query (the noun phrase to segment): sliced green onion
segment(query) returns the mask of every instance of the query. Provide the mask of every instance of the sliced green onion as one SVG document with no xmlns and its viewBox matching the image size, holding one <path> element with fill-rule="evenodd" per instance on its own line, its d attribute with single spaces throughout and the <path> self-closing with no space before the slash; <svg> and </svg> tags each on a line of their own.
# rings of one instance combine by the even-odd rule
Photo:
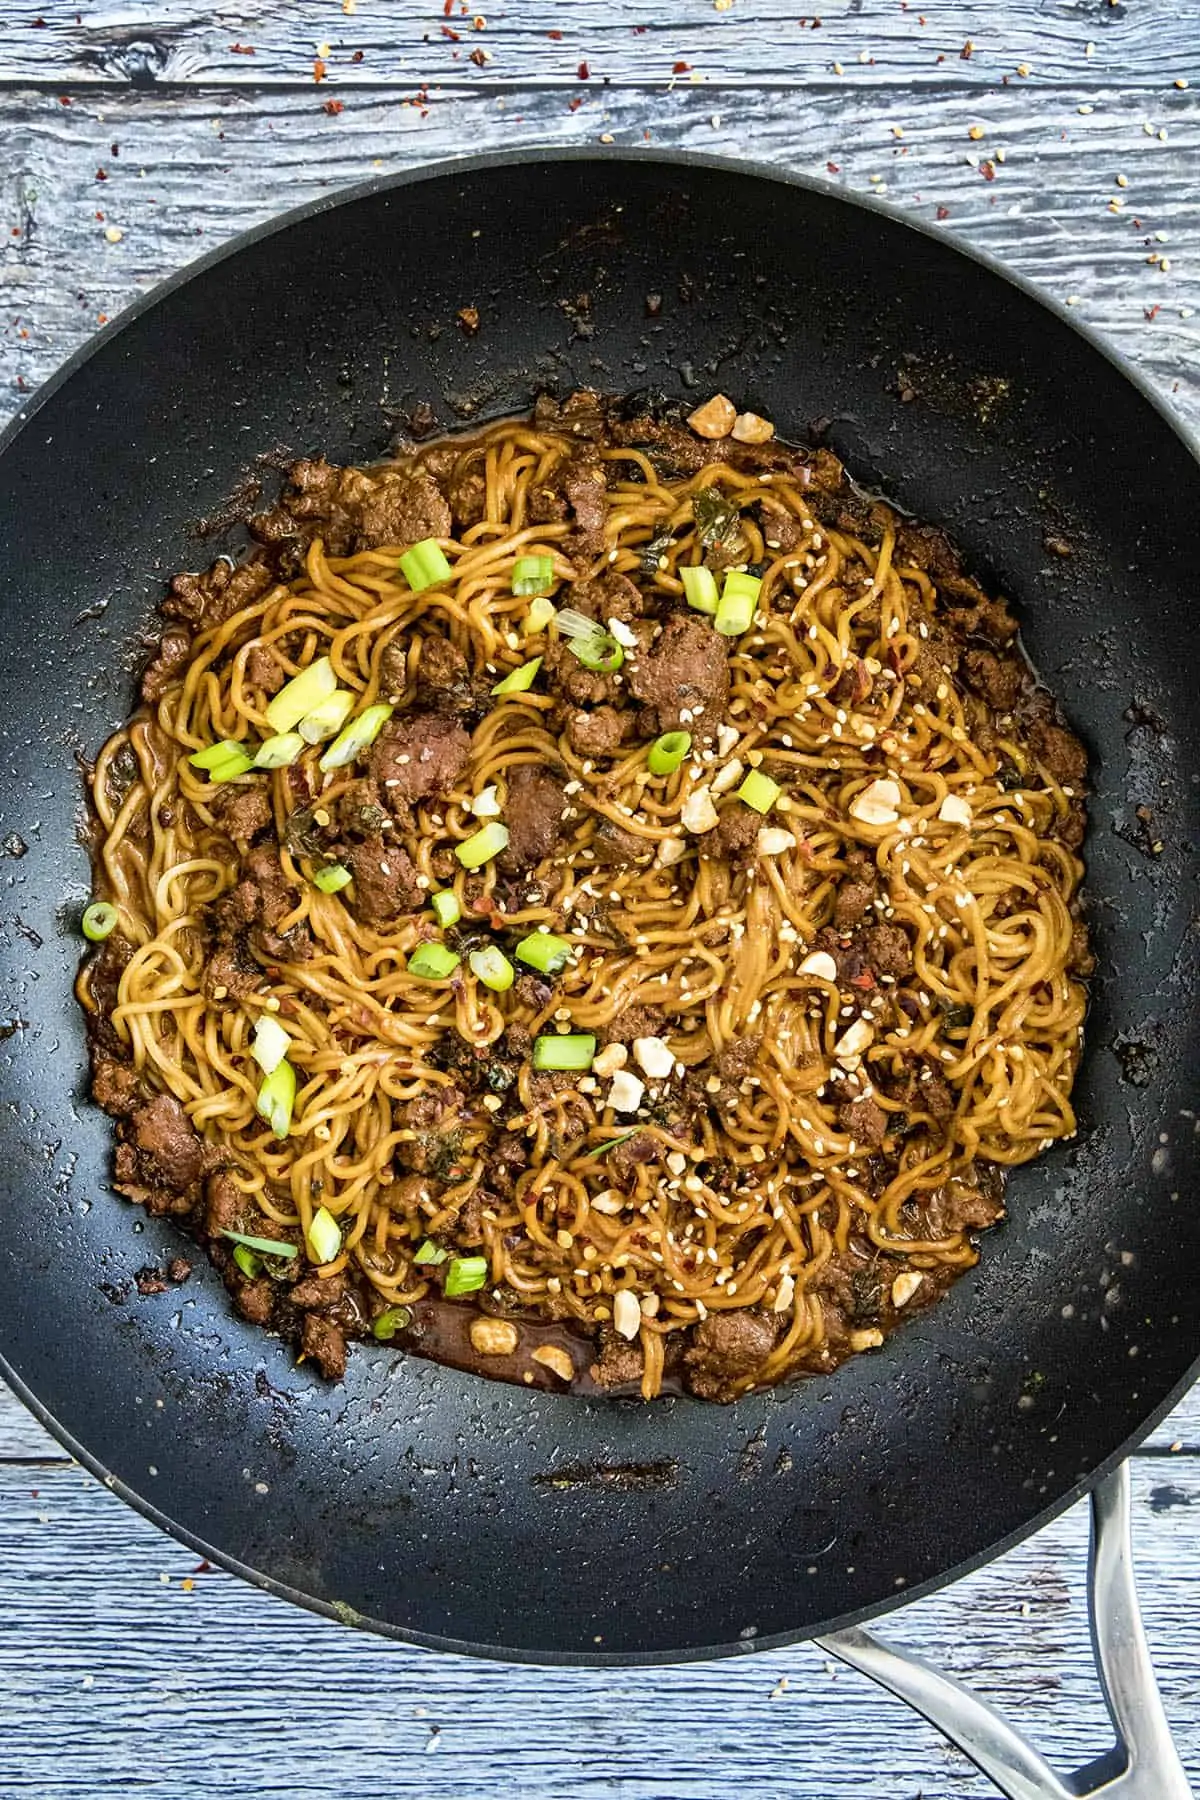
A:
<svg viewBox="0 0 1200 1800">
<path fill-rule="evenodd" d="M 486 1256 L 457 1257 L 452 1260 L 447 1271 L 443 1291 L 447 1297 L 456 1297 L 480 1290 L 486 1283 L 489 1265 Z"/>
<path fill-rule="evenodd" d="M 718 606 L 718 592 L 714 574 L 710 569 L 702 565 L 680 567 L 679 571 L 688 605 L 695 610 L 708 614 L 715 614 Z"/>
<path fill-rule="evenodd" d="M 372 1334 L 378 1340 L 384 1342 L 391 1341 L 398 1331 L 406 1330 L 412 1320 L 412 1311 L 408 1306 L 396 1305 L 388 1308 L 377 1316 L 372 1323 Z"/>
<path fill-rule="evenodd" d="M 345 766 L 358 758 L 374 741 L 395 710 L 390 703 L 379 703 L 368 707 L 341 730 L 319 760 L 320 771 L 327 772 Z"/>
<path fill-rule="evenodd" d="M 321 742 L 335 735 L 345 723 L 354 709 L 357 697 L 351 690 L 338 688 L 325 700 L 315 707 L 299 721 L 298 730 L 303 740 L 310 744 Z"/>
<path fill-rule="evenodd" d="M 515 948 L 516 957 L 535 969 L 546 974 L 557 974 L 564 968 L 571 955 L 572 945 L 566 940 L 548 932 L 535 932 L 524 938 Z"/>
<path fill-rule="evenodd" d="M 353 879 L 351 871 L 339 862 L 315 871 L 312 877 L 313 885 L 323 893 L 332 895 L 344 889 Z"/>
<path fill-rule="evenodd" d="M 295 1070 L 285 1058 L 264 1079 L 258 1091 L 256 1111 L 269 1124 L 276 1138 L 283 1139 L 288 1136 L 292 1119 L 297 1084 Z"/>
<path fill-rule="evenodd" d="M 323 656 L 317 659 L 284 685 L 266 707 L 266 716 L 274 732 L 281 733 L 290 731 L 307 715 L 331 696 L 337 688 L 337 678 L 329 657 Z"/>
<path fill-rule="evenodd" d="M 517 557 L 512 570 L 512 593 L 518 596 L 545 596 L 554 583 L 553 558 L 549 554 Z"/>
<path fill-rule="evenodd" d="M 342 1234 L 339 1225 L 327 1208 L 321 1206 L 313 1216 L 306 1235 L 309 1251 L 315 1262 L 322 1265 L 332 1262 L 339 1255 L 342 1245 Z"/>
<path fill-rule="evenodd" d="M 223 1229 L 221 1235 L 236 1244 L 266 1255 L 289 1259 L 295 1258 L 298 1253 L 296 1246 L 288 1242 L 250 1235 L 227 1229 Z"/>
<path fill-rule="evenodd" d="M 752 624 L 762 584 L 761 579 L 732 569 L 726 576 L 714 622 L 717 633 L 728 636 L 741 635 Z"/>
<path fill-rule="evenodd" d="M 635 1127 L 613 1138 L 608 1139 L 582 1154 L 578 1160 L 585 1160 L 595 1158 L 607 1152 L 628 1141 L 637 1134 L 641 1127 Z"/>
<path fill-rule="evenodd" d="M 255 1279 L 261 1274 L 263 1265 L 261 1257 L 245 1245 L 239 1243 L 234 1247 L 233 1256 L 236 1265 L 247 1278 Z"/>
<path fill-rule="evenodd" d="M 407 972 L 422 979 L 435 980 L 444 980 L 458 967 L 461 957 L 443 944 L 435 942 L 426 942 L 417 946 L 407 960 Z"/>
<path fill-rule="evenodd" d="M 525 635 L 535 635 L 543 632 L 556 615 L 552 600 L 543 596 L 534 599 L 524 620 L 522 630 Z"/>
<path fill-rule="evenodd" d="M 736 791 L 737 796 L 753 809 L 761 814 L 769 812 L 779 798 L 782 791 L 780 785 L 757 769 L 752 768 Z"/>
<path fill-rule="evenodd" d="M 512 986 L 515 974 L 513 965 L 494 944 L 470 952 L 468 959 L 469 967 L 483 985 L 493 991 L 504 992 Z"/>
<path fill-rule="evenodd" d="M 115 906 L 105 901 L 91 903 L 84 911 L 81 920 L 81 929 L 85 938 L 92 942 L 102 942 L 111 934 L 118 922 L 118 912 Z"/>
<path fill-rule="evenodd" d="M 532 1052 L 532 1065 L 536 1070 L 584 1071 L 590 1068 L 596 1051 L 596 1037 L 589 1034 L 542 1035 L 535 1040 Z"/>
<path fill-rule="evenodd" d="M 435 538 L 428 538 L 414 545 L 400 557 L 399 565 L 411 590 L 416 593 L 450 578 L 452 574 L 451 567 Z"/>
<path fill-rule="evenodd" d="M 213 783 L 232 779 L 251 770 L 255 764 L 253 758 L 244 744 L 226 739 L 191 756 L 188 761 L 195 767 L 208 772 Z"/>
<path fill-rule="evenodd" d="M 421 1266 L 438 1266 L 447 1260 L 449 1253 L 446 1249 L 435 1243 L 432 1239 L 426 1238 L 419 1247 L 414 1257 L 414 1263 Z"/>
<path fill-rule="evenodd" d="M 596 621 L 570 608 L 565 608 L 558 612 L 556 621 L 559 632 L 567 640 L 569 649 L 587 669 L 602 672 L 614 672 L 624 662 L 624 651 L 613 635 Z"/>
<path fill-rule="evenodd" d="M 542 665 L 543 658 L 539 656 L 522 664 L 490 689 L 494 696 L 529 691 Z"/>
<path fill-rule="evenodd" d="M 568 647 L 583 666 L 589 670 L 605 673 L 614 672 L 622 666 L 625 656 L 624 650 L 611 633 L 602 631 L 592 638 L 571 640 Z"/>
<path fill-rule="evenodd" d="M 297 731 L 275 735 L 265 740 L 259 747 L 253 758 L 254 766 L 263 769 L 272 769 L 290 766 L 305 749 L 305 739 Z"/>
<path fill-rule="evenodd" d="M 677 770 L 691 749 L 692 737 L 689 732 L 680 730 L 667 733 L 661 736 L 651 745 L 648 755 L 648 767 L 654 775 L 670 774 Z"/>
<path fill-rule="evenodd" d="M 497 855 L 507 847 L 509 840 L 508 828 L 497 821 L 491 821 L 470 837 L 455 847 L 455 854 L 462 865 L 469 870 L 476 869 Z"/>
<path fill-rule="evenodd" d="M 188 760 L 192 766 L 205 771 L 210 771 L 214 764 L 218 765 L 232 756 L 246 754 L 245 744 L 232 740 L 221 740 L 191 755 Z"/>
<path fill-rule="evenodd" d="M 433 894 L 431 898 L 432 907 L 439 924 L 444 928 L 448 928 L 459 922 L 462 917 L 462 907 L 457 895 L 451 890 L 442 890 Z"/>
<path fill-rule="evenodd" d="M 251 1054 L 265 1075 L 270 1075 L 286 1057 L 291 1047 L 291 1037 L 270 1013 L 265 1013 L 258 1020 L 255 1028 Z"/>
</svg>

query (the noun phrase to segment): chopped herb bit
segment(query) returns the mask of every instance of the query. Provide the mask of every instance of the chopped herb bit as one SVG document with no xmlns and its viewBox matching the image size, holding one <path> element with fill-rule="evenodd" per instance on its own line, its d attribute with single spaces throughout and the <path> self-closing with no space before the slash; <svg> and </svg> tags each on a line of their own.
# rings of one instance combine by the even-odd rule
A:
<svg viewBox="0 0 1200 1800">
<path fill-rule="evenodd" d="M 707 548 L 717 547 L 730 548 L 740 536 L 740 517 L 738 508 L 716 488 L 700 489 L 692 498 L 693 513 L 696 523 L 696 534 L 701 544 Z"/>
<path fill-rule="evenodd" d="M 292 731 L 301 720 L 328 699 L 337 689 L 337 678 L 329 656 L 321 656 L 285 684 L 266 706 L 266 717 L 274 733 L 281 734 Z"/>
<path fill-rule="evenodd" d="M 436 540 L 430 537 L 414 545 L 400 557 L 399 566 L 411 590 L 416 593 L 452 578 L 452 568 Z"/>
<path fill-rule="evenodd" d="M 635 1127 L 613 1138 L 609 1139 L 581 1154 L 579 1161 L 598 1157 L 626 1142 L 636 1135 L 640 1127 Z"/>
<path fill-rule="evenodd" d="M 517 596 L 546 596 L 554 584 L 553 558 L 549 554 L 517 557 L 513 567 L 511 584 L 513 594 Z"/>
<path fill-rule="evenodd" d="M 319 767 L 323 773 L 348 765 L 355 760 L 373 743 L 395 709 L 389 703 L 378 703 L 367 708 L 343 729 L 320 758 Z"/>
<path fill-rule="evenodd" d="M 680 730 L 663 734 L 651 745 L 648 755 L 648 766 L 652 774 L 663 775 L 672 773 L 680 767 L 691 748 L 692 738 L 689 732 Z"/>
<path fill-rule="evenodd" d="M 551 1034 L 537 1037 L 532 1052 L 532 1065 L 536 1070 L 584 1071 L 590 1068 L 596 1051 L 596 1037 L 589 1034 Z"/>
<path fill-rule="evenodd" d="M 718 591 L 715 576 L 705 565 L 683 566 L 679 572 L 689 607 L 705 614 L 715 614 L 718 604 Z"/>
<path fill-rule="evenodd" d="M 461 960 L 460 956 L 443 944 L 434 942 L 419 944 L 407 960 L 407 972 L 421 979 L 434 980 L 443 980 L 449 977 L 458 966 Z"/>
<path fill-rule="evenodd" d="M 754 810 L 762 814 L 769 812 L 779 798 L 782 791 L 780 785 L 757 769 L 752 769 L 736 791 L 738 797 Z"/>
<path fill-rule="evenodd" d="M 322 1206 L 313 1216 L 306 1235 L 310 1253 L 316 1263 L 322 1265 L 330 1263 L 339 1255 L 342 1245 L 342 1234 L 339 1225 L 327 1208 Z"/>
<path fill-rule="evenodd" d="M 264 1255 L 278 1257 L 286 1260 L 295 1258 L 298 1253 L 296 1246 L 287 1242 L 242 1233 L 225 1228 L 220 1235 L 236 1244 Z"/>
<path fill-rule="evenodd" d="M 118 912 L 115 906 L 105 901 L 91 903 L 84 911 L 81 921 L 81 929 L 85 938 L 92 942 L 102 942 L 111 934 L 118 922 Z"/>
<path fill-rule="evenodd" d="M 457 1297 L 480 1290 L 486 1283 L 488 1272 L 488 1262 L 485 1256 L 457 1257 L 452 1260 L 447 1271 L 444 1286 L 444 1293 L 449 1297 Z"/>
<path fill-rule="evenodd" d="M 240 1243 L 235 1245 L 233 1252 L 233 1258 L 236 1265 L 248 1279 L 255 1279 L 261 1274 L 263 1266 L 262 1258 L 247 1246 Z"/>
<path fill-rule="evenodd" d="M 312 879 L 318 890 L 326 894 L 335 894 L 347 886 L 353 879 L 351 872 L 342 863 L 335 863 L 315 872 Z"/>
<path fill-rule="evenodd" d="M 518 667 L 494 686 L 491 691 L 494 696 L 500 696 L 528 691 L 532 686 L 542 665 L 543 658 L 538 656 Z"/>
<path fill-rule="evenodd" d="M 432 895 L 431 904 L 439 924 L 445 929 L 455 925 L 462 917 L 462 908 L 457 895 L 451 890 L 441 890 Z"/>
<path fill-rule="evenodd" d="M 508 829 L 502 823 L 491 821 L 455 848 L 455 854 L 462 865 L 470 870 L 480 867 L 507 847 L 509 839 Z"/>
<path fill-rule="evenodd" d="M 408 1306 L 396 1305 L 388 1308 L 376 1316 L 372 1323 L 372 1335 L 381 1342 L 391 1341 L 399 1331 L 407 1329 L 412 1320 L 412 1311 Z"/>
</svg>

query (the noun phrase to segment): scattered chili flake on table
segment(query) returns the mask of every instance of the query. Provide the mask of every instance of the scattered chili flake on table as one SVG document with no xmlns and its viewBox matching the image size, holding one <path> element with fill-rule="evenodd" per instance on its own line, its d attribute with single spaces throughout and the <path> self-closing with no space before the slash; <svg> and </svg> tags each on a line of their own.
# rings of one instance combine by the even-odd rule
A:
<svg viewBox="0 0 1200 1800">
<path fill-rule="evenodd" d="M 1160 309 L 1160 304 L 1157 303 L 1144 309 L 1144 317 L 1148 322 L 1152 322 L 1156 317 Z"/>
<path fill-rule="evenodd" d="M 324 79 L 326 74 L 326 65 L 323 59 L 317 57 L 313 62 L 313 76 L 314 82 L 318 83 Z"/>
<path fill-rule="evenodd" d="M 440 27 L 441 34 L 450 41 L 457 43 L 461 41 L 461 35 L 450 26 L 444 23 Z"/>
<path fill-rule="evenodd" d="M 990 182 L 994 180 L 996 175 L 994 164 L 990 161 L 985 160 L 979 164 L 979 171 L 985 180 Z"/>
<path fill-rule="evenodd" d="M 352 55 L 350 61 L 355 64 L 361 64 L 364 59 L 364 51 L 358 48 Z"/>
<path fill-rule="evenodd" d="M 680 74 L 691 71 L 691 66 L 687 61 L 681 60 L 676 60 L 672 66 L 672 74 Z"/>
<path fill-rule="evenodd" d="M 569 109 L 572 113 L 576 111 L 582 106 L 582 98 L 577 96 L 569 102 Z"/>
<path fill-rule="evenodd" d="M 577 71 L 577 75 L 578 79 L 586 81 L 590 78 L 590 69 L 587 61 L 581 61 L 578 66 Z"/>
<path fill-rule="evenodd" d="M 97 169 L 95 179 L 101 182 L 106 181 L 108 178 L 107 171 L 102 167 Z"/>
<path fill-rule="evenodd" d="M 943 221 L 950 216 L 950 209 L 944 205 L 939 205 L 936 209 L 935 217 L 939 221 Z"/>
<path fill-rule="evenodd" d="M 331 116 L 336 116 L 341 114 L 344 109 L 344 103 L 339 100 L 331 99 L 323 103 L 322 110 L 327 114 Z"/>
<path fill-rule="evenodd" d="M 557 29 L 552 29 L 547 32 L 547 37 L 553 41 L 561 41 L 564 35 L 562 31 Z"/>
<path fill-rule="evenodd" d="M 255 47 L 248 45 L 244 45 L 239 42 L 228 46 L 229 52 L 234 54 L 251 55 L 256 55 Z"/>
<path fill-rule="evenodd" d="M 470 53 L 468 60 L 477 67 L 483 68 L 492 60 L 491 53 L 481 47 L 477 47 Z"/>
<path fill-rule="evenodd" d="M 840 173 L 840 165 L 828 160 L 825 167 L 830 174 L 836 174 Z"/>
</svg>

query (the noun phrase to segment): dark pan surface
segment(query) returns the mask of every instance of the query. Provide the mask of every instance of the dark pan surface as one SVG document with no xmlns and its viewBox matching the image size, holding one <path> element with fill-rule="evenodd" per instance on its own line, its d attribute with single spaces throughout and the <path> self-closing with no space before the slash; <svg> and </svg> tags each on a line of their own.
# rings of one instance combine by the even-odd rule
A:
<svg viewBox="0 0 1200 1800">
<path fill-rule="evenodd" d="M 1197 797 L 1194 538 L 1200 479 L 1193 455 L 1151 400 L 1066 321 L 992 269 L 878 211 L 760 173 L 692 162 L 530 156 L 403 178 L 299 215 L 205 263 L 105 337 L 43 396 L 0 454 L 2 827 L 29 847 L 0 859 L 0 1014 L 21 1025 L 1 1043 L 0 1366 L 83 1458 L 152 1516 L 267 1586 L 428 1643 L 529 1658 L 665 1658 L 774 1642 L 889 1603 L 991 1552 L 1058 1507 L 1166 1409 L 1200 1351 L 1195 1289 L 1200 1240 L 1193 1072 L 1199 1067 L 1193 914 Z M 718 1409 L 695 1402 L 591 1404 L 505 1388 L 420 1362 L 357 1354 L 344 1388 L 330 1389 L 229 1312 L 210 1271 L 171 1293 L 139 1298 L 131 1276 L 179 1246 L 171 1230 L 105 1192 L 109 1124 L 80 1099 L 85 1049 L 70 994 L 86 880 L 75 753 L 92 753 L 129 707 L 133 640 L 169 572 L 212 555 L 187 536 L 272 446 L 366 460 L 385 448 L 395 410 L 429 398 L 445 427 L 524 406 L 540 385 L 708 391 L 718 385 L 798 437 L 819 418 L 856 475 L 950 532 L 1023 611 L 1029 651 L 1091 745 L 1099 778 L 1088 850 L 1099 972 L 1080 1087 L 1081 1137 L 1012 1180 L 1010 1221 L 940 1307 L 834 1377 Z M 483 316 L 474 339 L 454 326 L 468 303 Z"/>
</svg>

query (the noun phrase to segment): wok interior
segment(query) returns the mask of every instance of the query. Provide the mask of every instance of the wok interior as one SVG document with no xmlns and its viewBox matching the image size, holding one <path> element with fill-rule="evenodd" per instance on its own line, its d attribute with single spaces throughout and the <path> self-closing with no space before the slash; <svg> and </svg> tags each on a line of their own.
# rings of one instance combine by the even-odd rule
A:
<svg viewBox="0 0 1200 1800">
<path fill-rule="evenodd" d="M 308 215 L 211 264 L 102 345 L 50 397 L 0 459 L 0 543 L 9 575 L 2 669 L 6 824 L 30 849 L 9 863 L 3 1009 L 24 1025 L 2 1044 L 10 1103 L 0 1127 L 10 1227 L 0 1243 L 0 1351 L 14 1375 L 90 1458 L 185 1534 L 288 1592 L 425 1640 L 529 1657 L 665 1657 L 768 1643 L 898 1599 L 1022 1531 L 1160 1412 L 1200 1349 L 1191 1294 L 1198 1242 L 1189 1072 L 1197 1057 L 1189 887 L 1196 822 L 1190 535 L 1200 484 L 1192 455 L 1150 403 L 1085 340 L 991 271 L 879 214 L 751 173 L 678 162 L 533 158 L 402 180 Z M 834 1376 L 717 1408 L 690 1401 L 621 1405 L 515 1391 L 419 1361 L 359 1354 L 344 1388 L 330 1389 L 232 1316 L 211 1271 L 171 1295 L 139 1299 L 130 1276 L 178 1247 L 170 1228 L 106 1194 L 107 1122 L 82 1101 L 83 1035 L 70 1000 L 76 909 L 87 893 L 76 765 L 127 711 L 137 642 L 166 575 L 237 540 L 188 538 L 268 450 L 369 461 L 418 402 L 432 402 L 440 429 L 523 408 L 543 386 L 706 394 L 719 387 L 797 439 L 819 430 L 861 481 L 950 532 L 979 573 L 1018 604 L 1028 649 L 1095 757 L 1088 883 L 1098 958 L 1076 1142 L 1013 1174 L 1007 1225 L 987 1237 L 982 1262 L 937 1308 Z M 467 305 L 482 317 L 474 337 L 456 323 Z"/>
</svg>

